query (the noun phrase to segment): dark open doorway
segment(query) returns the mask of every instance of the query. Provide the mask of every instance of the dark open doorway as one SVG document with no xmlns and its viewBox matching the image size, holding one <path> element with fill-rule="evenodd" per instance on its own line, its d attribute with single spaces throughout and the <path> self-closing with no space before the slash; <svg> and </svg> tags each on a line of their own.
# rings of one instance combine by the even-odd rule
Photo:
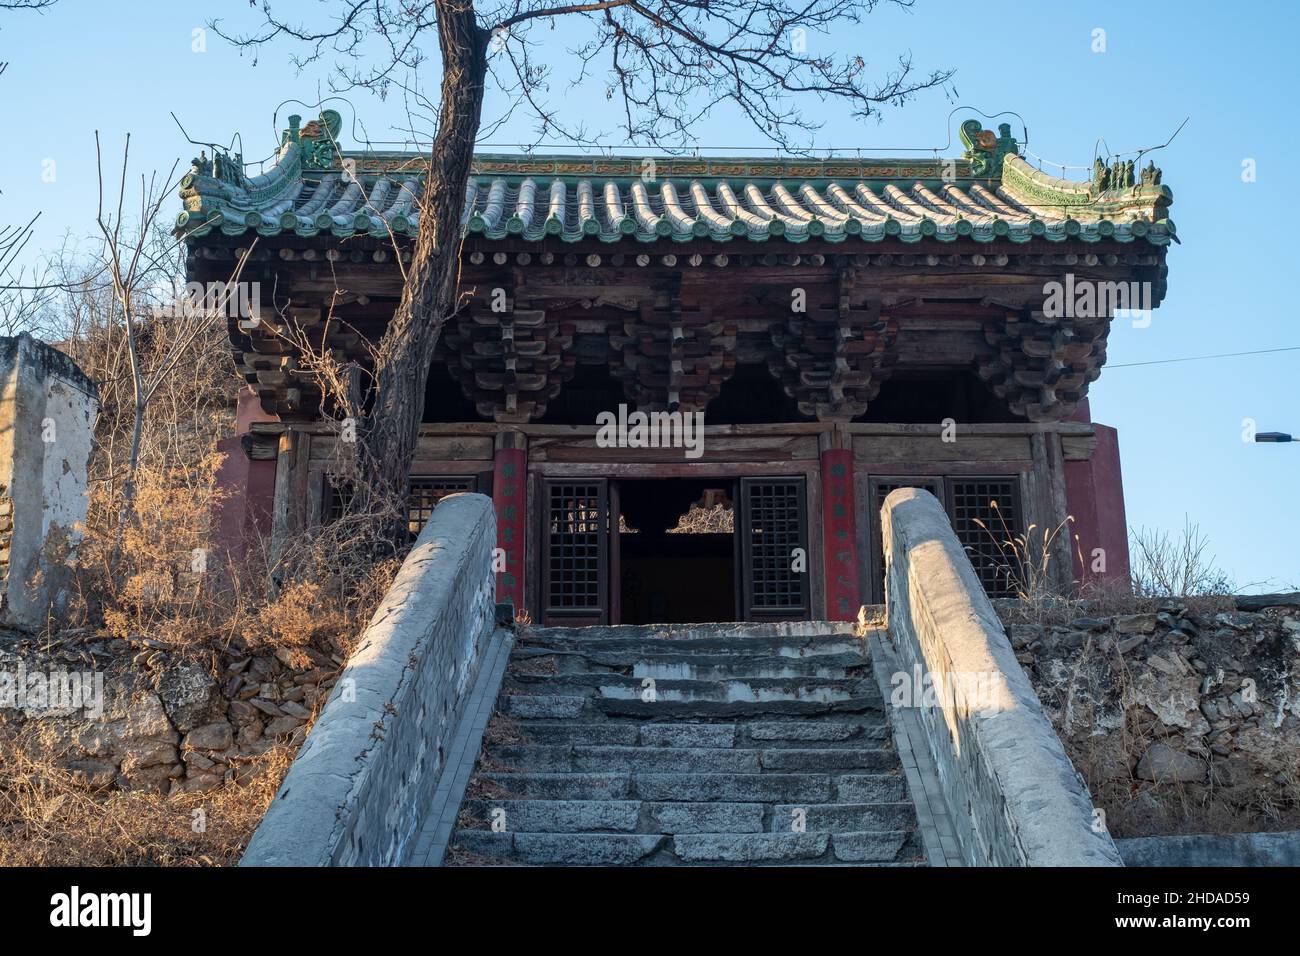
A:
<svg viewBox="0 0 1300 956">
<path fill-rule="evenodd" d="M 612 491 L 619 505 L 610 515 L 621 514 L 618 537 L 614 544 L 615 566 L 614 586 L 618 589 L 618 619 L 625 624 L 730 621 L 739 619 L 736 598 L 736 564 L 733 507 L 735 499 L 734 482 L 726 479 L 670 479 L 619 481 Z"/>
</svg>

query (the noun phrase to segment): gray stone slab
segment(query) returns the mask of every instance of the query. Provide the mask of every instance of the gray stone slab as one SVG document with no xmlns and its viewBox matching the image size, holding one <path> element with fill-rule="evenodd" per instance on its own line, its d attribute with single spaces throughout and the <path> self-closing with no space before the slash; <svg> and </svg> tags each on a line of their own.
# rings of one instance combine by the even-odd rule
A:
<svg viewBox="0 0 1300 956">
<path fill-rule="evenodd" d="M 453 843 L 469 852 L 488 857 L 508 858 L 512 862 L 535 865 L 625 866 L 638 863 L 667 843 L 669 838 L 657 835 L 519 833 L 494 833 L 490 831 L 458 830 Z"/>
<path fill-rule="evenodd" d="M 675 836 L 672 841 L 673 852 L 681 859 L 688 862 L 786 862 L 815 859 L 825 855 L 829 839 L 827 834 L 766 834 L 687 834 Z"/>
<path fill-rule="evenodd" d="M 638 727 L 633 724 L 587 723 L 571 722 L 528 722 L 518 724 L 518 730 L 526 742 L 544 745 L 562 744 L 605 745 L 635 745 L 638 740 Z"/>
<path fill-rule="evenodd" d="M 789 722 L 757 722 L 747 725 L 745 729 L 750 739 L 756 741 L 832 742 L 872 739 L 882 736 L 888 731 L 884 723 L 865 723 L 827 720 Z"/>
<path fill-rule="evenodd" d="M 666 723 L 641 725 L 639 729 L 639 741 L 642 746 L 679 748 L 686 747 L 697 748 L 701 747 L 722 748 L 734 747 L 736 732 L 736 725 L 727 723 Z"/>
<path fill-rule="evenodd" d="M 900 860 L 905 847 L 909 845 L 909 834 L 904 832 L 880 832 L 834 833 L 831 838 L 835 858 L 844 862 L 895 862 Z"/>
<path fill-rule="evenodd" d="M 916 823 L 915 809 L 910 802 L 877 804 L 864 803 L 852 804 L 795 804 L 774 806 L 770 828 L 772 832 L 793 831 L 794 826 L 800 822 L 808 832 L 850 833 L 864 831 L 886 831 L 911 829 Z"/>
<path fill-rule="evenodd" d="M 764 804 L 754 803 L 668 802 L 646 804 L 647 812 L 655 828 L 669 834 L 704 833 L 757 833 L 763 831 Z"/>
<path fill-rule="evenodd" d="M 846 775 L 839 777 L 836 783 L 836 798 L 839 802 L 850 803 L 895 803 L 909 800 L 906 783 L 902 774 L 896 773 L 884 774 Z"/>
<path fill-rule="evenodd" d="M 505 796 L 512 796 L 520 798 L 608 800 L 627 799 L 630 794 L 630 775 L 625 773 L 490 773 L 485 778 L 501 787 Z"/>
<path fill-rule="evenodd" d="M 761 763 L 763 770 L 825 772 L 845 770 L 884 771 L 891 769 L 897 764 L 897 756 L 892 752 L 876 749 L 851 749 L 845 748 L 801 749 L 788 748 L 762 750 Z"/>
<path fill-rule="evenodd" d="M 511 717 L 523 719 L 556 719 L 575 718 L 582 712 L 587 702 L 585 697 L 543 694 L 531 695 L 516 695 L 504 697 L 504 713 Z"/>
<path fill-rule="evenodd" d="M 474 829 L 491 829 L 494 823 L 508 832 L 567 832 L 612 831 L 633 832 L 637 830 L 641 807 L 640 801 L 590 800 L 539 800 L 467 800 L 461 812 L 461 826 Z"/>
<path fill-rule="evenodd" d="M 573 755 L 574 765 L 577 770 L 596 771 L 634 770 L 640 772 L 652 772 L 709 773 L 726 772 L 734 773 L 757 772 L 760 768 L 758 751 L 714 748 L 620 747 L 575 747 Z"/>
<path fill-rule="evenodd" d="M 822 774 L 720 774 L 638 773 L 633 776 L 635 795 L 642 799 L 656 801 L 791 802 L 801 801 L 827 802 L 831 797 L 830 776 Z"/>
</svg>

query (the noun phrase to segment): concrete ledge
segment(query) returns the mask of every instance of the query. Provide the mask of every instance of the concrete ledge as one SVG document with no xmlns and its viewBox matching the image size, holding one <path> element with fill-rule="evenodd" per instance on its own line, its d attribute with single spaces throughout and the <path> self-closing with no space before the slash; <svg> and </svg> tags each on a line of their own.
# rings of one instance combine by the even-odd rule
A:
<svg viewBox="0 0 1300 956">
<path fill-rule="evenodd" d="M 1115 841 L 1126 865 L 1133 867 L 1238 867 L 1271 866 L 1300 867 L 1300 831 L 1261 833 L 1207 834 L 1119 839 Z"/>
<path fill-rule="evenodd" d="M 413 850 L 423 816 L 448 762 L 448 751 L 494 625 L 495 585 L 491 559 L 497 535 L 492 500 L 480 494 L 455 494 L 440 501 L 373 618 L 242 858 L 241 865 L 300 866 L 357 865 L 401 865 Z"/>
<path fill-rule="evenodd" d="M 1120 866 L 1123 861 L 1104 827 L 1095 823 L 1092 800 L 1045 715 L 992 607 L 938 500 L 920 489 L 898 489 L 888 496 L 882 510 L 882 542 L 886 559 L 888 631 L 904 673 L 892 675 L 891 704 L 916 709 L 938 771 L 941 789 L 968 865 L 1059 866 Z"/>
</svg>

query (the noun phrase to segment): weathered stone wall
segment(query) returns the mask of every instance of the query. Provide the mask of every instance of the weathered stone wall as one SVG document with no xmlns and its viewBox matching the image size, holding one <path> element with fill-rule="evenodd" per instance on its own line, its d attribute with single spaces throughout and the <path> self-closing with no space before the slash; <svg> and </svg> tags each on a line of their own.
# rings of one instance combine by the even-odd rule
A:
<svg viewBox="0 0 1300 956">
<path fill-rule="evenodd" d="M 319 698 L 335 684 L 337 666 L 329 655 L 312 648 L 295 649 L 295 654 L 245 654 L 214 673 L 207 663 L 180 658 L 143 640 L 107 639 L 87 628 L 61 631 L 56 641 L 0 631 L 0 734 L 33 734 L 29 750 L 71 774 L 73 781 L 91 790 L 112 789 L 170 794 L 214 791 L 228 782 L 242 782 L 255 771 L 255 762 L 272 747 L 300 745 Z M 66 678 L 102 687 L 102 697 L 70 707 L 49 689 Z"/>
<path fill-rule="evenodd" d="M 243 857 L 242 865 L 399 865 L 410 851 L 443 769 L 447 749 L 494 624 L 495 595 L 492 554 L 496 539 L 492 502 L 484 495 L 457 494 L 440 501 L 358 645 Z"/>
<path fill-rule="evenodd" d="M 1092 801 L 1046 717 L 937 498 L 920 489 L 901 489 L 890 493 L 881 512 L 887 573 L 888 634 L 903 666 L 933 692 L 924 694 L 918 686 L 909 705 L 917 708 L 966 860 L 970 865 L 1123 865 L 1105 828 L 1096 826 Z"/>
<path fill-rule="evenodd" d="M 27 335 L 0 338 L 0 622 L 13 627 L 34 628 L 44 625 L 50 612 L 57 614 L 63 603 L 67 563 L 57 551 L 74 542 L 86 512 L 87 467 L 99 404 L 96 387 L 68 356 Z"/>
<path fill-rule="evenodd" d="M 1279 829 L 1300 826 L 1300 595 L 1278 598 L 1275 607 L 1260 598 L 1154 602 L 1141 613 L 1090 615 L 1086 604 L 1069 617 L 1025 622 L 1029 612 L 1015 602 L 997 602 L 1017 657 L 1033 683 L 1042 706 L 1117 836 Z M 1243 611 L 1237 604 L 1265 609 Z"/>
<path fill-rule="evenodd" d="M 1226 867 L 1241 866 L 1300 867 L 1300 831 L 1274 833 L 1246 833 L 1150 837 L 1118 839 L 1116 843 L 1128 867 Z"/>
</svg>

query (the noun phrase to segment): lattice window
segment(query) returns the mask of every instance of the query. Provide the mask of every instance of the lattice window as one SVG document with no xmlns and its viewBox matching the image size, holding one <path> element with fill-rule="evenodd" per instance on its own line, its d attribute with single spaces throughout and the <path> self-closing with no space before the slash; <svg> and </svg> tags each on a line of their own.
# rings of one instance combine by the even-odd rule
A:
<svg viewBox="0 0 1300 956">
<path fill-rule="evenodd" d="M 324 523 L 331 523 L 343 517 L 353 496 L 353 489 L 350 483 L 345 482 L 328 474 L 325 479 L 325 492 Z"/>
<path fill-rule="evenodd" d="M 968 554 L 978 576 L 990 597 L 1004 597 L 1013 595 L 1010 567 L 1014 562 L 1008 540 L 1021 533 L 1022 527 L 1018 482 L 1015 477 L 983 478 L 963 478 L 949 479 L 949 513 L 956 536 Z"/>
<path fill-rule="evenodd" d="M 605 487 L 603 482 L 550 482 L 546 486 L 547 555 L 547 596 L 549 608 L 556 611 L 599 612 L 604 606 L 603 581 L 604 573 Z"/>
<path fill-rule="evenodd" d="M 468 476 L 415 476 L 410 479 L 407 507 L 408 513 L 408 530 L 413 538 L 417 535 L 431 516 L 435 507 L 442 498 L 450 494 L 464 492 L 473 492 L 477 490 L 477 481 L 474 475 Z"/>
<path fill-rule="evenodd" d="M 746 479 L 742 482 L 745 510 L 746 596 L 750 611 L 785 613 L 802 611 L 807 608 L 808 559 L 803 479 Z M 801 571 L 796 568 L 796 549 L 802 549 L 805 569 Z"/>
<path fill-rule="evenodd" d="M 418 534 L 431 515 L 435 506 L 446 495 L 459 492 L 472 492 L 477 490 L 477 477 L 472 475 L 456 476 L 416 476 L 411 478 L 408 488 L 408 530 L 412 539 Z M 349 483 L 327 476 L 325 480 L 325 495 L 324 520 L 329 523 L 342 517 L 353 495 L 353 489 Z"/>
<path fill-rule="evenodd" d="M 942 502 L 943 498 L 942 479 L 922 477 L 877 478 L 871 481 L 870 518 L 873 578 L 872 576 L 873 598 L 874 603 L 883 603 L 885 599 L 885 567 L 883 549 L 883 535 L 881 511 L 886 497 L 895 490 L 902 488 L 919 488 L 930 492 Z"/>
</svg>

